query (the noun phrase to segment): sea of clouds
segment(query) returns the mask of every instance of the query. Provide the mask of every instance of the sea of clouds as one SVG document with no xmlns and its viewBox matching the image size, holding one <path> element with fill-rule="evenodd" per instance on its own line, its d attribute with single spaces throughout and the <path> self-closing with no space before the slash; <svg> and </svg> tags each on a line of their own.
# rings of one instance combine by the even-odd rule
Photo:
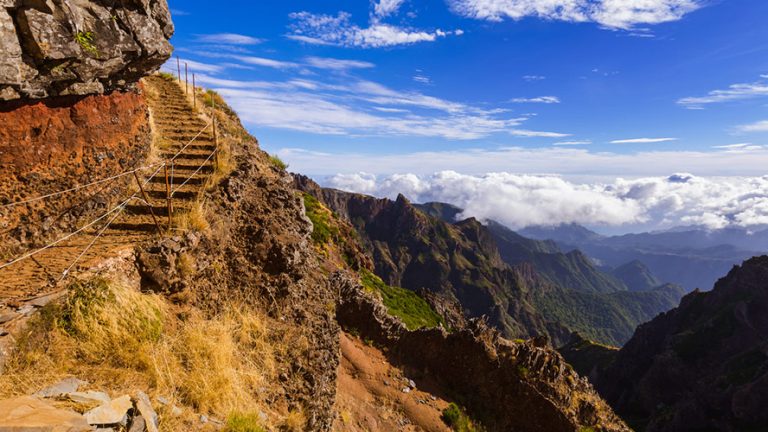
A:
<svg viewBox="0 0 768 432">
<path fill-rule="evenodd" d="M 699 177 L 688 174 L 630 179 L 618 178 L 612 182 L 584 184 L 576 183 L 555 175 L 523 175 L 501 172 L 478 175 L 467 175 L 452 171 L 442 171 L 431 175 L 399 174 L 384 176 L 363 173 L 330 175 L 322 182 L 324 186 L 381 197 L 395 198 L 400 192 L 412 201 L 421 203 L 434 201 L 450 203 L 465 209 L 462 216 L 496 220 L 516 229 L 534 225 L 556 225 L 566 223 L 576 223 L 593 227 L 616 227 L 658 229 L 695 225 L 715 229 L 730 227 L 750 228 L 768 224 L 768 176 L 756 177 Z"/>
</svg>

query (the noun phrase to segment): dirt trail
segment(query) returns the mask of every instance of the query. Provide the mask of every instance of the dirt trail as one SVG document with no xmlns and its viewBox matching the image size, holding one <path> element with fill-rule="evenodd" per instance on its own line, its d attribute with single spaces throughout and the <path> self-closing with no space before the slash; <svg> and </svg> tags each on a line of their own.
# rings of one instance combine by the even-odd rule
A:
<svg viewBox="0 0 768 432">
<path fill-rule="evenodd" d="M 440 418 L 443 411 L 449 403 L 440 396 L 441 392 L 429 383 L 417 381 L 414 388 L 410 386 L 410 379 L 399 369 L 391 365 L 381 350 L 343 332 L 341 338 L 342 361 L 339 370 L 337 393 L 337 409 L 340 414 L 334 425 L 334 432 L 383 432 L 400 431 L 451 432 Z"/>
<path fill-rule="evenodd" d="M 0 270 L 0 326 L 5 317 L 13 316 L 15 310 L 22 309 L 31 299 L 43 297 L 62 289 L 58 282 L 64 273 L 93 241 L 93 245 L 77 262 L 72 273 L 87 267 L 96 260 L 110 257 L 156 235 L 157 229 L 147 205 L 142 200 L 134 181 L 132 189 L 125 194 L 121 201 L 126 199 L 136 192 L 136 196 L 102 234 L 97 236 L 116 213 L 108 217 L 77 235 L 30 258 Z M 145 79 L 147 100 L 153 120 L 152 125 L 155 136 L 154 147 L 150 153 L 156 155 L 152 162 L 159 164 L 173 160 L 173 187 L 180 187 L 174 197 L 174 216 L 184 213 L 197 198 L 207 179 L 215 169 L 213 159 L 205 163 L 205 159 L 216 149 L 211 127 L 206 130 L 188 147 L 174 159 L 175 155 L 206 126 L 206 121 L 195 111 L 181 87 L 176 82 L 153 76 Z M 145 187 L 151 208 L 164 230 L 168 223 L 168 211 L 166 203 L 166 186 L 163 169 Z M 140 172 L 142 181 L 152 175 L 158 167 Z M 84 219 L 78 226 L 82 227 L 93 221 Z"/>
</svg>

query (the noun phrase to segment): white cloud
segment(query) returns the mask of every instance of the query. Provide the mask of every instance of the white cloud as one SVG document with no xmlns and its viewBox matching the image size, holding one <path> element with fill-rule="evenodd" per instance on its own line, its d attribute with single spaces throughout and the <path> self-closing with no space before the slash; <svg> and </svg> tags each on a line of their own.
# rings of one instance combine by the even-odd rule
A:
<svg viewBox="0 0 768 432">
<path fill-rule="evenodd" d="M 510 135 L 521 137 L 533 137 L 556 138 L 564 138 L 570 136 L 570 134 L 559 133 L 555 132 L 548 132 L 525 130 L 519 129 L 509 130 Z"/>
<path fill-rule="evenodd" d="M 655 143 L 669 142 L 678 140 L 678 138 L 636 138 L 634 139 L 623 139 L 610 141 L 611 144 L 620 144 Z"/>
<path fill-rule="evenodd" d="M 397 12 L 405 0 L 381 0 L 374 5 L 374 18 L 379 19 L 384 18 Z"/>
<path fill-rule="evenodd" d="M 545 76 L 537 75 L 525 75 L 521 78 L 524 80 L 530 82 L 532 82 L 544 80 L 547 78 Z"/>
<path fill-rule="evenodd" d="M 509 102 L 518 103 L 532 103 L 553 104 L 557 104 L 561 103 L 560 99 L 555 96 L 540 96 L 542 97 L 526 98 L 514 98 Z"/>
<path fill-rule="evenodd" d="M 763 121 L 759 121 L 754 123 L 742 125 L 737 127 L 736 130 L 743 133 L 757 133 L 768 132 L 768 119 Z"/>
<path fill-rule="evenodd" d="M 742 83 L 730 85 L 727 89 L 710 91 L 706 96 L 694 97 L 688 97 L 677 100 L 677 103 L 689 109 L 703 109 L 704 106 L 709 104 L 720 103 L 749 99 L 760 97 L 768 97 L 768 84 L 764 82 L 759 81 L 752 83 Z M 761 75 L 761 78 L 768 78 L 768 75 Z"/>
<path fill-rule="evenodd" d="M 284 69 L 295 68 L 301 66 L 296 63 L 283 61 L 260 57 L 253 56 L 232 55 L 230 56 L 225 56 L 250 65 L 260 66 L 278 69 Z"/>
<path fill-rule="evenodd" d="M 262 43 L 264 39 L 260 39 L 245 35 L 230 33 L 218 33 L 220 34 L 198 35 L 197 40 L 198 42 L 220 44 L 243 45 L 254 45 Z"/>
<path fill-rule="evenodd" d="M 680 20 L 685 15 L 703 6 L 702 0 L 447 0 L 451 10 L 460 15 L 476 19 L 495 21 L 506 19 L 518 20 L 528 17 L 535 17 L 548 20 L 557 20 L 571 22 L 594 22 L 604 27 L 614 29 L 635 30 L 638 25 L 648 25 Z"/>
<path fill-rule="evenodd" d="M 292 21 L 290 38 L 309 43 L 319 42 L 325 45 L 332 45 L 369 48 L 385 47 L 435 41 L 439 38 L 455 35 L 460 36 L 464 32 L 456 31 L 444 31 L 439 29 L 432 31 L 427 31 L 404 28 L 382 23 L 377 20 L 373 20 L 368 28 L 363 28 L 351 22 L 351 15 L 345 12 L 340 12 L 337 16 L 313 14 L 308 12 L 299 12 L 290 14 Z"/>
<path fill-rule="evenodd" d="M 316 57 L 308 57 L 304 59 L 308 66 L 320 69 L 324 69 L 342 71 L 352 69 L 363 69 L 376 67 L 373 63 L 363 61 L 340 59 Z"/>
<path fill-rule="evenodd" d="M 431 80 L 429 77 L 422 75 L 415 75 L 412 80 L 421 84 L 431 84 Z"/>
<path fill-rule="evenodd" d="M 638 226 L 664 228 L 680 225 L 704 225 L 710 228 L 723 228 L 729 226 L 751 227 L 768 223 L 768 193 L 758 191 L 768 191 L 768 177 L 708 178 L 685 174 L 629 180 L 620 178 L 607 182 L 579 184 L 554 176 L 521 175 L 503 172 L 474 175 L 460 174 L 454 171 L 442 171 L 431 175 L 399 174 L 381 177 L 370 174 L 335 175 L 325 180 L 324 184 L 331 187 L 362 193 L 393 198 L 400 192 L 416 202 L 438 201 L 451 203 L 466 209 L 462 217 L 475 217 L 482 220 L 493 219 L 515 228 L 533 225 L 551 225 L 565 223 L 614 226 Z"/>
<path fill-rule="evenodd" d="M 588 145 L 592 144 L 592 142 L 588 140 L 577 140 L 579 141 L 573 140 L 575 141 L 565 141 L 557 142 L 553 143 L 553 145 L 558 146 L 571 146 Z"/>
</svg>

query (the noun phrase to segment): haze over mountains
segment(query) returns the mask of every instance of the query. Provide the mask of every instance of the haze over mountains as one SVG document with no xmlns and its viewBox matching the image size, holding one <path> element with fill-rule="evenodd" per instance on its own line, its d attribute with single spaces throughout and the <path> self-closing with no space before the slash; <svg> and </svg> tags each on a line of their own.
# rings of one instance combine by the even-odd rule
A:
<svg viewBox="0 0 768 432">
<path fill-rule="evenodd" d="M 760 255 L 768 251 L 768 230 L 764 229 L 752 232 L 742 228 L 729 228 L 717 230 L 708 230 L 700 228 L 682 228 L 666 231 L 622 235 L 609 237 L 600 235 L 577 224 L 569 224 L 550 227 L 541 226 L 525 228 L 519 232 L 531 238 L 552 240 L 565 250 L 578 249 L 586 253 L 600 265 L 615 268 L 636 261 L 645 266 L 652 276 L 660 280 L 681 285 L 689 291 L 697 288 L 706 290 L 734 266 L 754 256 Z"/>
</svg>

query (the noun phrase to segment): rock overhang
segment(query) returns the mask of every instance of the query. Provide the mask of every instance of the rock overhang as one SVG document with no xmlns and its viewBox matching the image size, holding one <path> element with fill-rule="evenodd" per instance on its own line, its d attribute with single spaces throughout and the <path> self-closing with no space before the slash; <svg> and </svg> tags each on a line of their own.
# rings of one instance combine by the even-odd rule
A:
<svg viewBox="0 0 768 432">
<path fill-rule="evenodd" d="M 169 41 L 175 30 L 166 0 L 124 0 L 120 2 L 110 2 L 106 0 L 0 0 L 0 100 L 37 99 L 59 96 L 96 94 L 132 88 L 140 78 L 156 71 L 172 54 L 173 49 Z"/>
</svg>

